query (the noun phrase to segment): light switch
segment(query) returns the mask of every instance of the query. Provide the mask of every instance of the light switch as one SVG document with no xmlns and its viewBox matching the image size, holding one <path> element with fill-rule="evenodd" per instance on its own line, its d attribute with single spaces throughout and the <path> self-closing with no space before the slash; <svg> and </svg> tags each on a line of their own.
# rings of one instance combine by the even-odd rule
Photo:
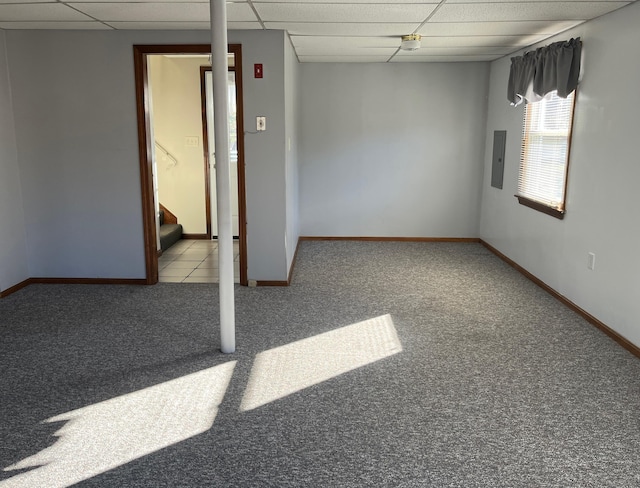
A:
<svg viewBox="0 0 640 488">
<path fill-rule="evenodd" d="M 264 116 L 257 116 L 256 119 L 256 130 L 259 131 L 265 131 L 266 129 L 266 117 Z"/>
<path fill-rule="evenodd" d="M 190 147 L 198 147 L 199 145 L 199 137 L 197 136 L 186 136 L 185 139 L 185 146 Z"/>
</svg>

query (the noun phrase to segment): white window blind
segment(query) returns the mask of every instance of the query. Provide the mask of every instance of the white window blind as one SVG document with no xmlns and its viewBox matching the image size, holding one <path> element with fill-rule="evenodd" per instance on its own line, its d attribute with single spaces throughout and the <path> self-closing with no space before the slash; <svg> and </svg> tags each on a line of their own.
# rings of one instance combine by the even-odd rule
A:
<svg viewBox="0 0 640 488">
<path fill-rule="evenodd" d="M 518 183 L 518 195 L 537 202 L 560 212 L 564 212 L 567 169 L 575 92 L 571 93 L 566 99 L 558 97 L 554 91 L 549 98 L 535 103 L 527 104 L 525 108 L 521 156 Z"/>
</svg>

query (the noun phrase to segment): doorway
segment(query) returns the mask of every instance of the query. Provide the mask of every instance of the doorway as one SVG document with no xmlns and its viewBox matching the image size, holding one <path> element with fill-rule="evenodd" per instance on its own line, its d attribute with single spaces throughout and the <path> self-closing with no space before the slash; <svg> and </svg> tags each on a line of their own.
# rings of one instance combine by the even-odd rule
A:
<svg viewBox="0 0 640 488">
<path fill-rule="evenodd" d="M 214 138 L 212 86 L 212 71 L 210 66 L 200 66 L 201 103 L 204 153 L 205 162 L 206 206 L 207 213 L 206 217 L 207 233 L 211 238 L 218 238 L 217 226 L 216 175 L 210 156 L 216 152 L 213 144 Z M 237 121 L 237 92 L 235 66 L 229 65 L 228 76 L 229 133 L 231 189 L 232 231 L 234 239 L 239 239 L 239 197 L 237 176 L 238 172 L 238 154 Z"/>
<path fill-rule="evenodd" d="M 157 192 L 157 172 L 154 166 L 158 145 L 155 139 L 152 118 L 149 70 L 149 57 L 153 55 L 187 56 L 202 55 L 210 55 L 210 45 L 139 45 L 134 47 L 135 74 L 141 183 L 146 275 L 146 284 L 154 284 L 158 282 L 159 230 L 159 198 Z M 238 242 L 239 280 L 241 285 L 247 285 L 246 226 L 246 203 L 244 161 L 244 139 L 242 89 L 242 62 L 240 45 L 229 45 L 230 66 L 233 80 L 236 132 L 230 136 L 235 151 L 231 154 L 236 163 L 235 179 L 232 183 L 237 190 L 237 201 L 236 205 L 237 223 L 233 230 Z M 210 239 L 215 230 L 211 218 L 215 213 L 215 197 L 211 198 L 210 192 L 212 188 L 209 180 L 216 174 L 211 169 L 209 158 L 208 137 L 206 132 L 202 132 L 205 163 L 203 167 L 206 204 L 206 231 L 201 238 Z M 207 127 L 206 104 L 203 104 L 202 115 L 203 127 Z M 204 89 L 203 96 L 207 97 Z"/>
</svg>

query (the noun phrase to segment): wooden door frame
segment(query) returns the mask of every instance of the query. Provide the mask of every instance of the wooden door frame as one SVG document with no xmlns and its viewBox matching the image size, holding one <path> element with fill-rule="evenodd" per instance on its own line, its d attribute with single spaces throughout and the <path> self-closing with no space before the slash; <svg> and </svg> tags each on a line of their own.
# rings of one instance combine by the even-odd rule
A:
<svg viewBox="0 0 640 488">
<path fill-rule="evenodd" d="M 210 54 L 211 46 L 207 44 L 190 44 L 188 45 L 133 45 L 134 65 L 140 173 L 144 247 L 145 251 L 146 284 L 154 284 L 158 282 L 158 262 L 156 222 L 154 199 L 152 163 L 152 143 L 150 133 L 151 124 L 147 56 L 154 54 Z M 240 44 L 229 44 L 227 52 L 233 54 L 236 77 L 238 165 L 239 247 L 240 275 L 240 285 L 248 285 L 247 270 L 246 222 L 246 201 L 244 151 L 243 101 L 242 88 L 242 56 Z"/>
</svg>

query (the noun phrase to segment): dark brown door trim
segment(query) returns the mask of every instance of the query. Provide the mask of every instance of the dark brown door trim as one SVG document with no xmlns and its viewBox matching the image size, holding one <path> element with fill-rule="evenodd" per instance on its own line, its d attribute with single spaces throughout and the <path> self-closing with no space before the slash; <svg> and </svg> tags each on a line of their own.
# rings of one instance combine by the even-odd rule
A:
<svg viewBox="0 0 640 488">
<path fill-rule="evenodd" d="M 156 246 L 156 226 L 154 205 L 150 126 L 150 102 L 148 93 L 147 54 L 210 54 L 210 44 L 193 44 L 191 45 L 134 45 L 134 63 L 140 170 L 144 245 L 145 249 L 146 284 L 154 284 L 158 282 L 158 262 Z M 239 245 L 240 275 L 240 284 L 247 286 L 246 211 L 244 148 L 243 103 L 242 88 L 242 65 L 241 44 L 230 44 L 227 51 L 233 54 L 236 75 L 238 150 Z"/>
<path fill-rule="evenodd" d="M 205 78 L 204 74 L 206 70 L 212 68 L 205 66 L 200 66 L 201 105 L 202 134 L 204 158 L 205 186 L 205 200 L 206 232 L 210 240 L 212 236 L 211 213 L 211 186 L 210 175 L 211 177 L 208 141 L 207 117 L 206 108 L 206 93 Z"/>
</svg>

